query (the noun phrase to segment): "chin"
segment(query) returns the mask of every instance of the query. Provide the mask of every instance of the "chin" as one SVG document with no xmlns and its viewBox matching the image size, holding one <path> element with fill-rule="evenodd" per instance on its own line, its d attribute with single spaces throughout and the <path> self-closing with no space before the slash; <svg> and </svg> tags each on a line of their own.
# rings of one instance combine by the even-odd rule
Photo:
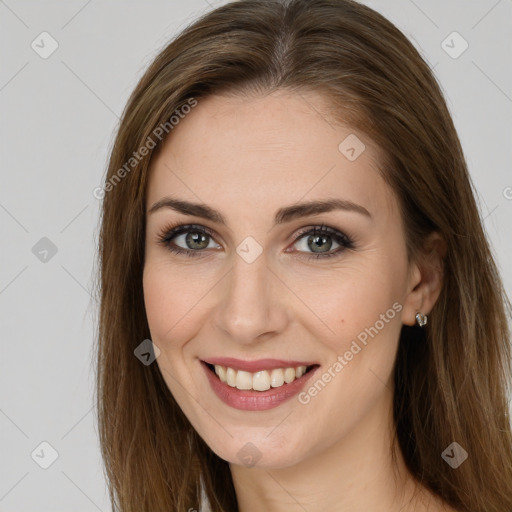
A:
<svg viewBox="0 0 512 512">
<path fill-rule="evenodd" d="M 211 427 L 207 427 L 209 435 L 204 437 L 198 429 L 199 434 L 205 441 L 213 452 L 228 463 L 241 466 L 270 469 L 279 469 L 291 467 L 306 459 L 313 448 L 305 442 L 308 437 L 311 441 L 312 436 L 302 435 L 296 431 L 296 426 L 291 425 L 284 429 L 278 434 L 279 426 L 271 428 L 241 426 L 235 429 L 226 424 L 227 429 L 231 435 L 226 434 L 221 428 L 213 437 Z"/>
</svg>

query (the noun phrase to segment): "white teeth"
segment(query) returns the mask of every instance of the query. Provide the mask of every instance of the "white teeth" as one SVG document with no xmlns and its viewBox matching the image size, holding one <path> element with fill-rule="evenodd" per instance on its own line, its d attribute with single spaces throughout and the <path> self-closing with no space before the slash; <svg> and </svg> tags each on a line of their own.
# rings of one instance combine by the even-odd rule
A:
<svg viewBox="0 0 512 512">
<path fill-rule="evenodd" d="M 236 376 L 237 372 L 233 369 L 228 367 L 226 370 L 226 382 L 229 386 L 234 387 L 236 386 Z"/>
<path fill-rule="evenodd" d="M 296 373 L 295 368 L 286 368 L 284 372 L 284 381 L 287 383 L 291 383 L 296 377 Z"/>
<path fill-rule="evenodd" d="M 219 377 L 219 378 L 222 382 L 226 383 L 227 379 L 226 370 L 226 368 L 222 366 L 216 365 L 215 368 L 215 372 Z"/>
<path fill-rule="evenodd" d="M 236 380 L 236 387 L 241 390 L 247 390 L 252 389 L 252 374 L 248 372 L 239 370 L 237 373 Z"/>
<path fill-rule="evenodd" d="M 271 388 L 275 388 L 292 382 L 297 378 L 299 378 L 306 373 L 306 366 L 273 369 L 270 371 L 264 370 L 253 373 L 241 370 L 237 371 L 232 368 L 218 365 L 214 365 L 215 372 L 221 381 L 232 387 L 242 390 L 248 390 L 265 391 Z"/>
<path fill-rule="evenodd" d="M 253 374 L 252 381 L 252 389 L 259 391 L 264 391 L 270 389 L 270 376 L 267 370 L 261 371 Z"/>
<path fill-rule="evenodd" d="M 279 387 L 283 385 L 284 383 L 284 371 L 281 369 L 273 369 L 271 372 L 271 386 L 274 387 Z"/>
</svg>

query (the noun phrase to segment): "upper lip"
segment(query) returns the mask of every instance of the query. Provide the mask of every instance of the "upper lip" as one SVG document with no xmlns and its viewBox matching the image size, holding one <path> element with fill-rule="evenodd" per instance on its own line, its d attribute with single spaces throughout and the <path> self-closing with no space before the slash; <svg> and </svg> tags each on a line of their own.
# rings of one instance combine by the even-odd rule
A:
<svg viewBox="0 0 512 512">
<path fill-rule="evenodd" d="M 308 367 L 318 363 L 303 361 L 298 361 L 274 359 L 269 358 L 265 359 L 252 360 L 250 361 L 227 357 L 214 357 L 203 360 L 205 363 L 213 365 L 218 365 L 232 368 L 236 370 L 240 370 L 253 373 L 257 371 L 266 370 L 270 370 L 280 368 L 285 368 L 303 366 Z"/>
</svg>

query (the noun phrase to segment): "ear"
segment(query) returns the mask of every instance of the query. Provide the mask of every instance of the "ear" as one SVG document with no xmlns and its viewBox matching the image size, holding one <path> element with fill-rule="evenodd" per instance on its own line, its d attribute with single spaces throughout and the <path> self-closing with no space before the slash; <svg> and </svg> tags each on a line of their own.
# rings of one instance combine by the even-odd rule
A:
<svg viewBox="0 0 512 512">
<path fill-rule="evenodd" d="M 433 232 L 426 239 L 421 254 L 410 264 L 408 285 L 402 316 L 402 322 L 406 325 L 413 326 L 416 322 L 415 316 L 417 312 L 424 314 L 429 314 L 438 298 L 440 294 L 443 284 L 444 259 L 447 249 L 446 243 L 443 237 L 437 232 Z"/>
</svg>

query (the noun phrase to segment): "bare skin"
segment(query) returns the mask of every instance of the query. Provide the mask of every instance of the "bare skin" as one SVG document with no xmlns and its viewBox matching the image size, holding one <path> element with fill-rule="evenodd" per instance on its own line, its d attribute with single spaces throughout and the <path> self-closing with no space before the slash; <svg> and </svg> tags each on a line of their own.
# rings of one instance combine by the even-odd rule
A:
<svg viewBox="0 0 512 512">
<path fill-rule="evenodd" d="M 152 163 L 147 198 L 146 256 L 143 281 L 146 309 L 153 342 L 162 350 L 157 362 L 167 384 L 189 421 L 217 455 L 229 462 L 241 512 L 345 511 L 356 512 L 438 512 L 451 510 L 414 483 L 398 453 L 398 467 L 394 469 L 391 458 L 393 380 L 392 371 L 402 324 L 413 325 L 418 311 L 428 315 L 439 295 L 442 279 L 439 262 L 444 246 L 439 236 L 431 236 L 432 266 L 408 261 L 402 221 L 395 196 L 379 174 L 378 165 L 382 155 L 366 136 L 340 124 L 334 124 L 323 115 L 323 98 L 313 93 L 299 95 L 281 91 L 260 97 L 216 96 L 199 100 L 198 106 L 176 126 L 167 142 Z M 210 357 L 233 357 L 245 360 L 271 358 L 318 362 L 316 379 L 329 372 L 330 380 L 317 394 L 294 397 L 271 410 L 243 411 L 227 405 L 213 393 L 200 362 Z M 278 209 L 298 203 L 336 198 L 359 206 L 354 209 L 337 209 L 273 224 Z M 205 248 L 187 245 L 186 233 L 176 235 L 170 244 L 197 255 L 176 254 L 158 240 L 171 224 L 209 227 L 214 236 L 205 235 Z M 167 197 L 207 204 L 224 215 L 227 225 L 166 207 L 150 212 L 151 206 Z M 330 257 L 317 258 L 306 228 L 324 225 L 347 236 L 352 246 L 323 233 Z M 364 150 L 353 162 L 337 148 L 351 133 L 366 145 Z M 238 254 L 236 248 L 250 235 L 263 251 L 251 264 Z M 261 455 L 254 466 L 243 465 L 239 454 L 250 441 Z M 378 331 L 351 357 L 354 340 L 372 326 Z M 341 370 L 333 368 L 340 355 L 345 362 Z"/>
</svg>

